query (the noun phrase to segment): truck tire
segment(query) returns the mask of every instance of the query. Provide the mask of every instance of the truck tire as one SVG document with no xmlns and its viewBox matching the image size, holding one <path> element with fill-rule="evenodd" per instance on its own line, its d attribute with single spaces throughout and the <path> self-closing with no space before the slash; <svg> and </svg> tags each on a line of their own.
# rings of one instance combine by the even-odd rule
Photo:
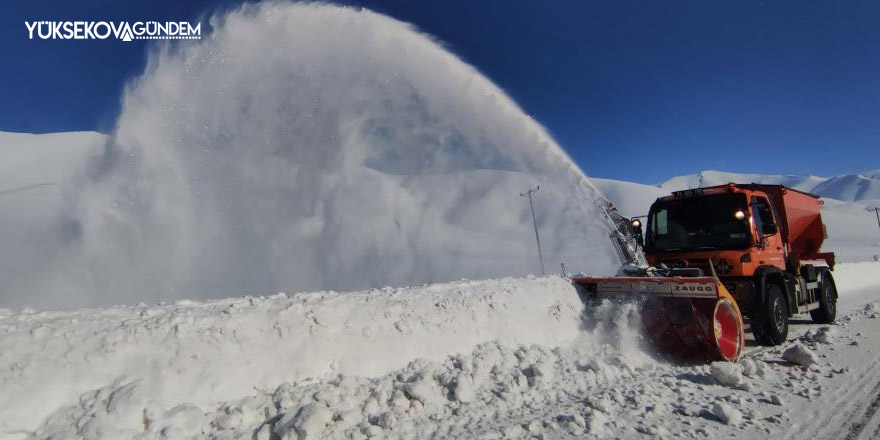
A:
<svg viewBox="0 0 880 440">
<path fill-rule="evenodd" d="M 822 280 L 818 297 L 819 303 L 819 308 L 809 312 L 814 323 L 825 324 L 829 324 L 833 323 L 836 317 L 836 308 L 837 294 L 836 287 L 830 272 L 824 271 L 822 274 Z"/>
<path fill-rule="evenodd" d="M 786 341 L 788 332 L 788 320 L 789 312 L 788 305 L 784 297 L 782 290 L 779 285 L 770 283 L 766 285 L 765 300 L 757 312 L 753 324 L 753 333 L 757 341 L 762 345 L 773 346 L 781 344 Z"/>
</svg>

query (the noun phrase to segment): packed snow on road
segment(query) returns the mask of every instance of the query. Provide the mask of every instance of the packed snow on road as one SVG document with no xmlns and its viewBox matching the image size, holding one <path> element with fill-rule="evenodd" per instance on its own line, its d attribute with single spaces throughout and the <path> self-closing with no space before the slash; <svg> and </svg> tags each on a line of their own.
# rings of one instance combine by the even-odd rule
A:
<svg viewBox="0 0 880 440">
<path fill-rule="evenodd" d="M 834 325 L 815 326 L 796 319 L 789 342 L 774 348 L 751 347 L 739 364 L 680 365 L 650 352 L 643 342 L 635 304 L 606 304 L 586 313 L 573 287 L 561 276 L 513 278 L 379 289 L 352 293 L 320 292 L 220 300 L 63 311 L 0 310 L 0 431 L 3 438 L 282 438 L 702 438 L 706 436 L 754 436 L 875 438 L 880 432 L 876 401 L 880 395 L 880 340 L 880 262 L 841 264 L 837 270 L 841 316 Z"/>
</svg>

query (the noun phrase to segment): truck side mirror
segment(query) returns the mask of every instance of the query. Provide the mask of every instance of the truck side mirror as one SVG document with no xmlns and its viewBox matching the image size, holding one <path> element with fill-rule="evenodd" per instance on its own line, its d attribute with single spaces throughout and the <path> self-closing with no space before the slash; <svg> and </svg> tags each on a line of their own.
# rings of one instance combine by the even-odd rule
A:
<svg viewBox="0 0 880 440">
<path fill-rule="evenodd" d="M 772 235 L 778 233 L 778 229 L 776 225 L 772 223 L 764 223 L 766 224 L 762 224 L 762 233 L 766 235 Z"/>
</svg>

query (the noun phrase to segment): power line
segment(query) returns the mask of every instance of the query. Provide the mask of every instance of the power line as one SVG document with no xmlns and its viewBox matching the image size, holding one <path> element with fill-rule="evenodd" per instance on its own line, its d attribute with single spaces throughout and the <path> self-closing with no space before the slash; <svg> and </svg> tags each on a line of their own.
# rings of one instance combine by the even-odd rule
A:
<svg viewBox="0 0 880 440">
<path fill-rule="evenodd" d="M 42 187 L 54 185 L 56 183 L 50 182 L 46 183 L 42 183 L 32 184 L 11 188 L 0 190 L 0 195 L 7 195 L 25 191 Z"/>
</svg>

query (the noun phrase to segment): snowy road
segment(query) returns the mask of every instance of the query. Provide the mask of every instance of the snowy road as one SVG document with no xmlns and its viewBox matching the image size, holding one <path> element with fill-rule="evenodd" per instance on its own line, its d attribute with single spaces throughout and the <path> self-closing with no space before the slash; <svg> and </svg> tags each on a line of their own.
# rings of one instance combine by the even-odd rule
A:
<svg viewBox="0 0 880 440">
<path fill-rule="evenodd" d="M 604 305 L 589 320 L 581 315 L 579 301 L 566 281 L 558 277 L 457 282 L 402 289 L 385 289 L 343 294 L 331 292 L 144 306 L 61 312 L 0 311 L 0 439 L 43 438 L 221 438 L 236 439 L 373 438 L 716 438 L 876 438 L 880 433 L 880 335 L 880 272 L 875 262 L 841 266 L 836 272 L 840 293 L 839 321 L 830 327 L 807 324 L 808 317 L 797 317 L 792 326 L 789 343 L 774 348 L 752 348 L 739 364 L 673 365 L 644 352 L 633 305 Z"/>
<path fill-rule="evenodd" d="M 681 367 L 662 364 L 637 366 L 607 362 L 598 368 L 597 380 L 584 388 L 570 386 L 577 380 L 563 378 L 554 388 L 575 392 L 567 399 L 533 408 L 524 405 L 485 425 L 486 431 L 516 438 L 543 435 L 549 438 L 581 438 L 585 435 L 598 438 L 763 438 L 880 439 L 880 341 L 874 336 L 880 333 L 880 287 L 844 292 L 840 321 L 834 326 L 807 325 L 808 316 L 797 320 L 792 327 L 790 342 L 779 347 L 751 350 L 735 369 L 740 373 L 724 385 L 710 366 Z M 816 355 L 817 362 L 809 366 L 799 366 L 783 360 L 783 352 L 795 343 L 800 343 Z M 558 374 L 579 373 L 564 369 Z"/>
</svg>

